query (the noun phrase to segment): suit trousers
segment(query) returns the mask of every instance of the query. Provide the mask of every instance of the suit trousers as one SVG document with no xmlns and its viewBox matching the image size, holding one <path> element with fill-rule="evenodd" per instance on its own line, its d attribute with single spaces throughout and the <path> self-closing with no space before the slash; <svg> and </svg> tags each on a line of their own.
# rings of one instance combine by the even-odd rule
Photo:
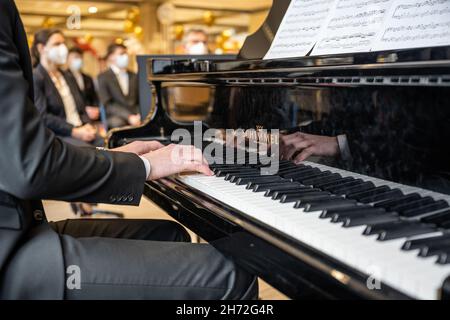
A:
<svg viewBox="0 0 450 320">
<path fill-rule="evenodd" d="M 256 299 L 258 291 L 256 278 L 237 267 L 232 260 L 228 259 L 208 244 L 191 244 L 189 235 L 183 227 L 175 222 L 162 220 L 99 220 L 88 219 L 84 220 L 69 220 L 50 224 L 61 237 L 64 260 L 67 272 L 66 277 L 65 299 L 103 299 L 175 299 L 179 300 L 228 299 Z"/>
</svg>

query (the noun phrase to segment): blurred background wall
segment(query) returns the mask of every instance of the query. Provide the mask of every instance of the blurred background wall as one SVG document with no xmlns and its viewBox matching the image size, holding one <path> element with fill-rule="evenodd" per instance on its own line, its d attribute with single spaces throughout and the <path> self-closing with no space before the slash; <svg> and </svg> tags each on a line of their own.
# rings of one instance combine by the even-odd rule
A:
<svg viewBox="0 0 450 320">
<path fill-rule="evenodd" d="M 123 43 L 128 47 L 130 55 L 147 54 L 164 54 L 183 53 L 183 38 L 190 29 L 203 29 L 209 36 L 209 49 L 211 53 L 222 54 L 237 53 L 241 47 L 247 35 L 256 31 L 265 19 L 272 4 L 272 0 L 99 0 L 95 1 L 85 0 L 15 0 L 24 22 L 30 44 L 33 40 L 33 34 L 43 28 L 57 28 L 62 30 L 66 36 L 69 47 L 78 46 L 85 50 L 85 70 L 95 77 L 104 67 L 103 59 L 107 46 L 112 42 Z M 135 64 L 131 67 L 136 68 Z"/>
</svg>

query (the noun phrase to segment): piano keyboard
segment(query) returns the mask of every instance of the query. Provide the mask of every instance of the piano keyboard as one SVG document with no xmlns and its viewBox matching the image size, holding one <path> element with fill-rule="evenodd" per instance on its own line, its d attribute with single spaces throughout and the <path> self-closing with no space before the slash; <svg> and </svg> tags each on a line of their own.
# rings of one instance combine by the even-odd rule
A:
<svg viewBox="0 0 450 320">
<path fill-rule="evenodd" d="M 444 281 L 450 274 L 450 234 L 446 230 L 450 228 L 450 197 L 442 194 L 377 179 L 314 163 L 306 162 L 298 166 L 286 161 L 281 161 L 278 176 L 260 176 L 258 166 L 228 165 L 211 165 L 216 175 L 212 177 L 197 175 L 178 177 L 183 183 L 295 239 L 346 264 L 364 274 L 396 289 L 413 298 L 422 299 L 438 299 Z"/>
</svg>

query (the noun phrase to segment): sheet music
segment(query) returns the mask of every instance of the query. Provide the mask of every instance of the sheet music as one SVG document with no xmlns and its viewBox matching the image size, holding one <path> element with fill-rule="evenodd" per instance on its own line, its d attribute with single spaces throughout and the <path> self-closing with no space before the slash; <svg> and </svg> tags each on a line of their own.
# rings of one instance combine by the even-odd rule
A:
<svg viewBox="0 0 450 320">
<path fill-rule="evenodd" d="M 380 51 L 384 50 L 438 46 L 443 45 L 450 45 L 450 0 L 395 0 L 387 18 L 383 31 L 380 35 L 373 48 L 374 51 Z"/>
<path fill-rule="evenodd" d="M 312 55 L 337 54 L 342 53 L 365 52 L 369 52 L 377 39 L 381 28 L 392 4 L 394 0 L 339 0 L 333 13 L 323 33 L 323 37 L 319 40 L 311 54 Z"/>
<path fill-rule="evenodd" d="M 292 0 L 269 50 L 264 59 L 277 59 L 304 56 L 310 52 L 312 48 L 319 38 L 327 19 L 335 4 L 335 0 Z"/>
</svg>

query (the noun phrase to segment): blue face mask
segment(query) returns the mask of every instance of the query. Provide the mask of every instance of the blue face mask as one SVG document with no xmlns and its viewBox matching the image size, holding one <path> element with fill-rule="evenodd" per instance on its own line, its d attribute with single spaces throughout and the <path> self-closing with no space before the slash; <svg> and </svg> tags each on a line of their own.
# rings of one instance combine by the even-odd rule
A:
<svg viewBox="0 0 450 320">
<path fill-rule="evenodd" d="M 80 71 L 82 69 L 83 65 L 83 60 L 79 58 L 76 58 L 71 61 L 70 66 L 69 66 L 72 71 Z"/>
<path fill-rule="evenodd" d="M 129 65 L 129 58 L 128 54 L 123 54 L 119 56 L 117 56 L 116 61 L 116 66 L 119 68 L 124 69 L 128 67 Z"/>
</svg>

